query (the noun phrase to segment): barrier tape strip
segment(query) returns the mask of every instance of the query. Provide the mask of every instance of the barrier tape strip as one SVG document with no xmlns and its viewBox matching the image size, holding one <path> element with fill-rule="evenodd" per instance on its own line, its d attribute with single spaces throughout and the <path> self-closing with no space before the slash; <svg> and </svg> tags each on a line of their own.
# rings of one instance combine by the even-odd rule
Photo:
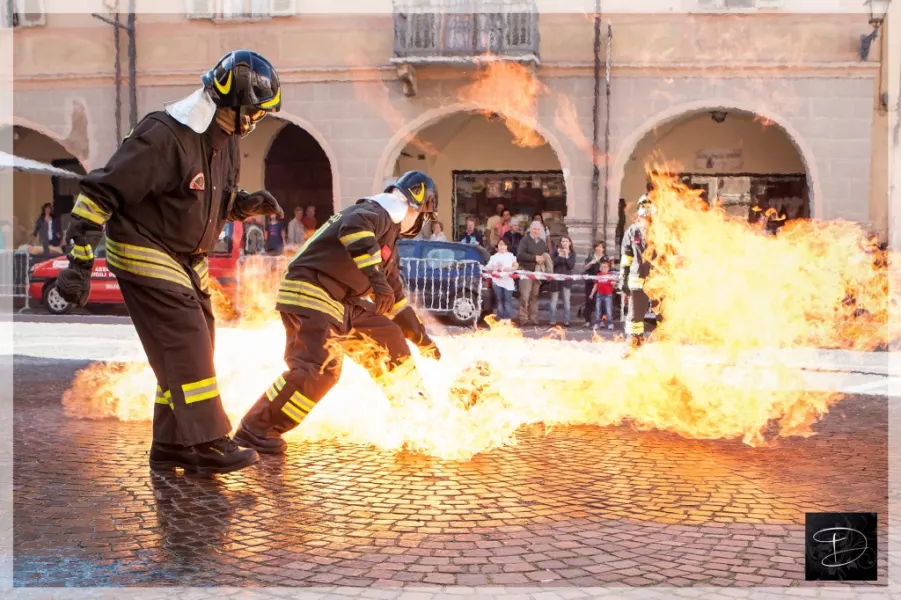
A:
<svg viewBox="0 0 901 600">
<path fill-rule="evenodd" d="M 523 271 L 505 272 L 487 271 L 483 271 L 482 276 L 486 279 L 499 279 L 509 277 L 516 279 L 543 280 L 554 281 L 585 281 L 590 280 L 599 281 L 605 279 L 609 280 L 612 284 L 616 285 L 617 280 L 617 276 L 613 275 L 601 276 L 583 275 L 568 275 L 548 273 Z"/>
</svg>

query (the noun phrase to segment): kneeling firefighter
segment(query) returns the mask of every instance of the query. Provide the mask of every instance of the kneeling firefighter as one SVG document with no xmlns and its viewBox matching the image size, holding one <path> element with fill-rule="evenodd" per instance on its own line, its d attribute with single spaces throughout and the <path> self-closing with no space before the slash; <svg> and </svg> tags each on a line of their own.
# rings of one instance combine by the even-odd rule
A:
<svg viewBox="0 0 901 600">
<path fill-rule="evenodd" d="M 419 234 L 425 220 L 431 220 L 437 209 L 437 194 L 433 180 L 419 171 L 410 171 L 378 195 L 359 200 L 356 204 L 334 215 L 306 241 L 289 266 L 279 288 L 277 304 L 286 332 L 286 360 L 288 368 L 257 401 L 245 416 L 234 438 L 238 444 L 269 454 L 284 453 L 287 446 L 281 435 L 299 425 L 340 378 L 343 354 L 334 351 L 336 340 L 355 338 L 365 340 L 387 356 L 386 370 L 365 364 L 373 378 L 417 376 L 406 340 L 413 342 L 426 357 L 440 359 L 440 353 L 406 298 L 399 270 L 396 243 L 398 238 L 413 238 Z"/>
<path fill-rule="evenodd" d="M 117 278 L 127 308 L 157 380 L 150 464 L 152 469 L 170 470 L 177 466 L 202 475 L 230 472 L 253 464 L 259 460 L 257 452 L 238 447 L 229 436 L 232 426 L 222 406 L 213 362 L 215 325 L 210 298 L 207 254 L 215 247 L 225 223 L 258 215 L 283 214 L 276 200 L 266 190 L 249 194 L 237 188 L 240 160 L 239 141 L 267 114 L 280 110 L 280 84 L 275 69 L 264 57 L 245 49 L 227 53 L 202 79 L 203 87 L 188 96 L 142 118 L 105 166 L 82 178 L 69 232 L 74 244 L 67 267 L 57 278 L 58 291 L 67 300 L 82 307 L 88 299 L 94 252 L 106 227 L 106 262 Z"/>
<path fill-rule="evenodd" d="M 623 293 L 629 295 L 629 311 L 625 326 L 632 348 L 637 348 L 643 343 L 645 330 L 645 316 L 650 308 L 650 299 L 643 290 L 644 283 L 650 271 L 649 257 L 645 257 L 648 230 L 655 208 L 646 194 L 638 200 L 637 220 L 625 231 L 622 241 L 621 271 L 619 284 Z"/>
</svg>

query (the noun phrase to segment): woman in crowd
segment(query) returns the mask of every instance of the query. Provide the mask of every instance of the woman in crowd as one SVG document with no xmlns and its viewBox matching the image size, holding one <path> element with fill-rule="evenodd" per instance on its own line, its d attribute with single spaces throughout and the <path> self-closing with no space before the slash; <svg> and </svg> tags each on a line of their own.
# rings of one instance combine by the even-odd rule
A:
<svg viewBox="0 0 901 600">
<path fill-rule="evenodd" d="M 429 239 L 432 241 L 448 241 L 447 237 L 444 231 L 443 223 L 436 220 L 431 223 L 431 235 Z"/>
<path fill-rule="evenodd" d="M 36 221 L 32 235 L 33 241 L 38 241 L 43 248 L 45 252 L 49 252 L 49 246 L 59 246 L 62 232 L 60 230 L 59 221 L 54 217 L 51 203 L 45 203 L 42 207 L 42 214 Z"/>
<path fill-rule="evenodd" d="M 499 320 L 513 319 L 512 297 L 515 287 L 514 280 L 510 275 L 491 279 L 496 303 L 495 317 Z M 503 239 L 498 242 L 497 251 L 490 259 L 486 266 L 486 271 L 498 273 L 511 273 L 519 268 L 515 256 L 509 251 L 506 243 Z"/>
<path fill-rule="evenodd" d="M 561 291 L 563 298 L 563 327 L 569 327 L 571 317 L 571 297 L 572 281 L 552 281 L 550 287 L 551 291 L 550 304 L 550 326 L 555 326 L 557 321 L 557 304 Z M 572 240 L 567 236 L 563 236 L 560 240 L 559 248 L 555 249 L 552 254 L 553 266 L 553 273 L 567 275 L 572 274 L 575 267 L 575 254 L 572 244 Z"/>
</svg>

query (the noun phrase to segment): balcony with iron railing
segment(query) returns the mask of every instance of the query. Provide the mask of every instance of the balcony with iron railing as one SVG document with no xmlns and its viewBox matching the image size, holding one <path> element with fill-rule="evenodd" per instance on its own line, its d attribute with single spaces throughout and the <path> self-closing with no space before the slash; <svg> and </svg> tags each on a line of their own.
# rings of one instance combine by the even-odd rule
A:
<svg viewBox="0 0 901 600">
<path fill-rule="evenodd" d="M 533 2 L 517 3 L 503 2 L 492 5 L 486 2 L 465 0 L 408 0 L 405 7 L 396 2 L 394 8 L 394 56 L 391 61 L 396 67 L 407 95 L 415 95 L 415 81 L 414 68 L 430 65 L 469 65 L 491 60 L 516 61 L 534 68 L 540 64 L 538 14 Z"/>
</svg>

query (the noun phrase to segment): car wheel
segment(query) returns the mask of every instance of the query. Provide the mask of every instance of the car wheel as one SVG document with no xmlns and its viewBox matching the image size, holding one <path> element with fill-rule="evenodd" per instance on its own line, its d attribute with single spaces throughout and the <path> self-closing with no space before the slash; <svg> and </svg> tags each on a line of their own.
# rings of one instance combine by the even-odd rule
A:
<svg viewBox="0 0 901 600">
<path fill-rule="evenodd" d="M 58 290 L 55 280 L 44 287 L 42 299 L 43 304 L 50 313 L 56 315 L 61 315 L 68 314 L 72 309 L 72 304 L 62 298 Z"/>
<path fill-rule="evenodd" d="M 455 298 L 452 308 L 451 319 L 456 325 L 465 326 L 470 326 L 476 323 L 476 319 L 480 314 L 479 306 L 473 297 L 469 295 L 461 295 Z"/>
</svg>

